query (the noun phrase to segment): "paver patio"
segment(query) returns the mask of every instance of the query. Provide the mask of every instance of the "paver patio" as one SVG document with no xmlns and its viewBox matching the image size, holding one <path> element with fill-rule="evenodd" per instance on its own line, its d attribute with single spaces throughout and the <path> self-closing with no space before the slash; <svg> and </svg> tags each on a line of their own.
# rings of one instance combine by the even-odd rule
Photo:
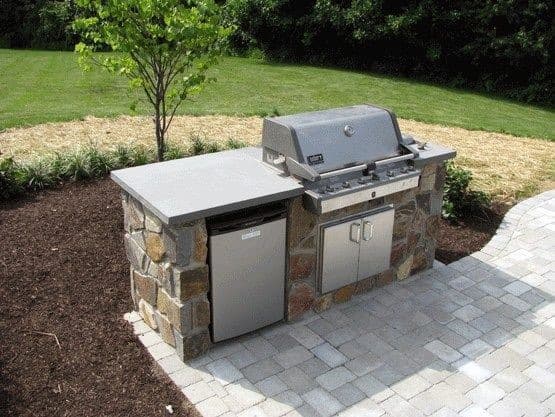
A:
<svg viewBox="0 0 555 417">
<path fill-rule="evenodd" d="M 159 364 L 204 417 L 320 416 L 393 416 L 414 417 L 428 415 L 445 417 L 454 416 L 555 416 L 555 189 L 520 203 L 508 212 L 496 235 L 481 251 L 446 266 L 439 265 L 419 275 L 364 294 L 320 314 L 311 314 L 300 322 L 276 325 L 218 346 L 204 356 L 186 364 L 181 363 L 172 349 L 144 324 L 136 312 L 127 315 L 141 341 Z"/>
</svg>

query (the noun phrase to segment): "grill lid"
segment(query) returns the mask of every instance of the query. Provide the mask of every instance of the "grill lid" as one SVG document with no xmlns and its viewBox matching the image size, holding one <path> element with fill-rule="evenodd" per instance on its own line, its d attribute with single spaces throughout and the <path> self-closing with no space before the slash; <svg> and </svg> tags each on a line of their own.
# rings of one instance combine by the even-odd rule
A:
<svg viewBox="0 0 555 417">
<path fill-rule="evenodd" d="M 299 163 L 308 165 L 319 174 L 347 167 L 400 155 L 401 134 L 394 114 L 384 109 L 368 105 L 354 106 L 264 119 L 262 143 L 263 147 L 272 151 L 293 159 Z"/>
</svg>

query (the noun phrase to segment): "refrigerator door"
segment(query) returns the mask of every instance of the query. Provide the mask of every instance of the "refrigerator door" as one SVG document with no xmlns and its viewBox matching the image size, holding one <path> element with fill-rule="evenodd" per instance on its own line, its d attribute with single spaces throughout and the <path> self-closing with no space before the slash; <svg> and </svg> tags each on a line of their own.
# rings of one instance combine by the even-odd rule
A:
<svg viewBox="0 0 555 417">
<path fill-rule="evenodd" d="M 394 210 L 392 208 L 363 218 L 361 228 L 360 252 L 358 270 L 358 279 L 361 280 L 382 272 L 390 267 L 390 262 L 394 217 Z"/>
<path fill-rule="evenodd" d="M 321 255 L 322 259 L 321 278 L 321 292 L 324 293 L 337 289 L 356 281 L 357 276 L 359 253 L 359 245 L 361 238 L 361 220 L 358 219 L 324 227 L 322 231 L 322 250 Z"/>
<path fill-rule="evenodd" d="M 210 236 L 209 240 L 210 250 L 211 288 L 213 323 L 213 341 L 216 342 L 244 334 L 284 319 L 285 249 L 286 219 L 285 218 L 226 233 Z"/>
</svg>

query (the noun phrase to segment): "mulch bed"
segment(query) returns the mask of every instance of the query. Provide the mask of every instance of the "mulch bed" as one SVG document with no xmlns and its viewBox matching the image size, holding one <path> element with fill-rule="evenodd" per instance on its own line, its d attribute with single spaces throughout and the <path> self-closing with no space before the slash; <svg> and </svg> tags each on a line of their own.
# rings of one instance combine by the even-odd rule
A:
<svg viewBox="0 0 555 417">
<path fill-rule="evenodd" d="M 193 416 L 198 414 L 184 400 L 184 396 L 159 370 L 133 333 L 132 328 L 123 318 L 124 313 L 132 310 L 129 293 L 128 266 L 123 246 L 121 205 L 118 187 L 108 179 L 97 182 L 67 185 L 57 190 L 46 191 L 24 199 L 0 205 L 0 385 L 0 416 L 165 416 L 165 405 L 173 405 L 174 416 Z M 53 337 L 42 333 L 56 334 L 60 348 Z"/>
<path fill-rule="evenodd" d="M 108 179 L 82 184 L 71 184 L 0 205 L 0 385 L 0 416 L 166 416 L 165 406 L 171 404 L 176 417 L 198 415 L 181 393 L 157 367 L 134 335 L 131 326 L 124 321 L 123 314 L 133 309 L 129 294 L 128 267 L 122 240 L 122 214 L 118 187 Z M 504 211 L 495 209 L 488 217 L 463 220 L 458 225 L 442 222 L 437 255 L 442 262 L 450 262 L 481 248 L 495 231 Z"/>
<path fill-rule="evenodd" d="M 510 207 L 506 204 L 494 203 L 491 208 L 482 213 L 475 215 L 468 215 L 468 217 L 459 219 L 453 222 L 442 219 L 439 230 L 438 245 L 436 252 L 436 259 L 447 264 L 473 253 L 484 247 L 495 233 L 505 214 Z"/>
</svg>

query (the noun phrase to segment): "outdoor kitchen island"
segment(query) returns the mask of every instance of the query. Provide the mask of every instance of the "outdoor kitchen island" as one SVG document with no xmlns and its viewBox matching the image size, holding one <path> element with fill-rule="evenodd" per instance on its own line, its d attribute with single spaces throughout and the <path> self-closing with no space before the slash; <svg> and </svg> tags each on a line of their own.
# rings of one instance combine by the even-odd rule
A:
<svg viewBox="0 0 555 417">
<path fill-rule="evenodd" d="M 310 310 L 321 312 L 334 304 L 348 301 L 352 296 L 409 276 L 432 266 L 441 211 L 445 174 L 444 161 L 455 156 L 454 150 L 416 141 L 400 133 L 395 116 L 387 110 L 367 105 L 264 119 L 262 148 L 245 148 L 114 171 L 111 176 L 122 188 L 126 250 L 130 262 L 131 290 L 135 308 L 148 326 L 157 331 L 165 342 L 174 347 L 183 360 L 201 355 L 214 343 L 243 334 L 282 320 L 295 322 Z"/>
</svg>

